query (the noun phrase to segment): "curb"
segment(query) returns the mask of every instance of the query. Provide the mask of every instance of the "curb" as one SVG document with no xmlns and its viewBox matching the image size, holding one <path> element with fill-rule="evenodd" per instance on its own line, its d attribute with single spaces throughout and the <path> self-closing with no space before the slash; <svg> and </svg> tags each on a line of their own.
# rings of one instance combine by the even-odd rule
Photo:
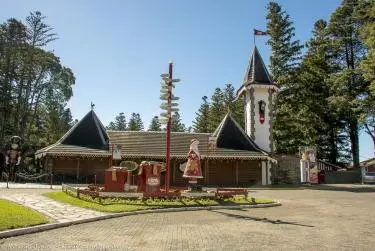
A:
<svg viewBox="0 0 375 251">
<path fill-rule="evenodd" d="M 188 211 L 209 210 L 222 209 L 231 209 L 254 208 L 265 208 L 270 207 L 281 206 L 281 202 L 275 202 L 273 203 L 250 205 L 228 206 L 218 206 L 196 207 L 184 207 L 176 208 L 154 209 L 149 209 L 131 212 L 114 213 L 106 215 L 85 219 L 78 220 L 74 221 L 59 223 L 52 223 L 34 226 L 23 228 L 16 229 L 0 232 L 0 239 L 18 236 L 28 234 L 40 232 L 79 224 L 92 222 L 96 221 L 128 216 L 144 214 L 157 213 L 175 212 Z"/>
</svg>

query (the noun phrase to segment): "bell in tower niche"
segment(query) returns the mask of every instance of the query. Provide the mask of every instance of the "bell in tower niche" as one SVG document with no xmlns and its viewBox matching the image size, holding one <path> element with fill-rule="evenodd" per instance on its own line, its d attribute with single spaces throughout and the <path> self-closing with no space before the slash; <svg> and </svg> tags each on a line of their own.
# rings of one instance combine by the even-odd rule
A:
<svg viewBox="0 0 375 251">
<path fill-rule="evenodd" d="M 265 120 L 265 115 L 266 103 L 263 101 L 259 101 L 259 119 L 261 124 L 263 124 Z"/>
</svg>

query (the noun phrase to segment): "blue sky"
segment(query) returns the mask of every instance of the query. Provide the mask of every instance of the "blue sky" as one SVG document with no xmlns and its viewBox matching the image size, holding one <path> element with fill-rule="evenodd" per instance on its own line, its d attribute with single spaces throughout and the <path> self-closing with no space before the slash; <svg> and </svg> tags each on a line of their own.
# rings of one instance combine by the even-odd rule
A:
<svg viewBox="0 0 375 251">
<path fill-rule="evenodd" d="M 80 119 L 89 111 L 91 100 L 95 103 L 95 111 L 106 126 L 119 112 L 125 112 L 128 119 L 132 112 L 140 113 L 147 129 L 152 117 L 160 113 L 159 104 L 160 74 L 168 71 L 168 60 L 174 60 L 174 77 L 182 79 L 175 91 L 180 98 L 180 108 L 183 122 L 190 126 L 201 103 L 201 96 L 211 96 L 215 87 L 222 87 L 231 82 L 237 89 L 241 84 L 253 45 L 252 28 L 264 30 L 266 25 L 265 14 L 268 1 L 262 0 L 215 1 L 211 0 L 182 0 L 84 1 L 12 0 L 1 0 L 0 19 L 4 21 L 11 17 L 24 20 L 30 11 L 40 10 L 47 18 L 47 23 L 53 27 L 61 38 L 49 46 L 61 59 L 64 65 L 72 69 L 76 77 L 73 97 L 69 104 L 74 117 Z M 327 20 L 331 13 L 341 4 L 339 0 L 319 0 L 299 1 L 285 0 L 279 2 L 288 13 L 295 24 L 297 38 L 303 42 L 310 38 L 313 25 L 316 20 L 322 18 Z M 373 146 L 369 137 L 362 132 L 360 138 L 360 148 L 361 160 L 373 156 Z M 256 44 L 266 64 L 270 55 L 270 48 L 265 44 L 266 37 L 258 37 Z"/>
</svg>

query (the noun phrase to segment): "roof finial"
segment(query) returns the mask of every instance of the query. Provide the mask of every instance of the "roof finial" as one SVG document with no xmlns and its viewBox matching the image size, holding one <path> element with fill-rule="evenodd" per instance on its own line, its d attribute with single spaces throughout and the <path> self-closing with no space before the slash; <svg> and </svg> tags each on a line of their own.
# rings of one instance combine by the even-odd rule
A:
<svg viewBox="0 0 375 251">
<path fill-rule="evenodd" d="M 92 101 L 91 103 L 91 109 L 93 112 L 95 105 Z"/>
</svg>

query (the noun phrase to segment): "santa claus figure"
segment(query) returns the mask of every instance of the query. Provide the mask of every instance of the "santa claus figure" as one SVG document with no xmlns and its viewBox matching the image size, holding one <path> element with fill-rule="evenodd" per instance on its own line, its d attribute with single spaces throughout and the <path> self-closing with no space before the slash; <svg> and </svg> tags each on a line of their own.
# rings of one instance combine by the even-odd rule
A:
<svg viewBox="0 0 375 251">
<path fill-rule="evenodd" d="M 8 171 L 10 174 L 10 179 L 12 179 L 14 178 L 14 174 L 21 162 L 21 152 L 20 148 L 21 138 L 18 136 L 13 136 L 10 141 L 10 148 L 6 153 L 6 164 Z"/>
<path fill-rule="evenodd" d="M 195 139 L 191 140 L 190 150 L 188 154 L 188 160 L 186 164 L 186 166 L 184 170 L 183 177 L 189 179 L 190 189 L 192 189 L 197 183 L 197 179 L 199 178 L 203 178 L 202 173 L 200 162 L 200 154 L 198 149 L 199 141 Z"/>
</svg>

